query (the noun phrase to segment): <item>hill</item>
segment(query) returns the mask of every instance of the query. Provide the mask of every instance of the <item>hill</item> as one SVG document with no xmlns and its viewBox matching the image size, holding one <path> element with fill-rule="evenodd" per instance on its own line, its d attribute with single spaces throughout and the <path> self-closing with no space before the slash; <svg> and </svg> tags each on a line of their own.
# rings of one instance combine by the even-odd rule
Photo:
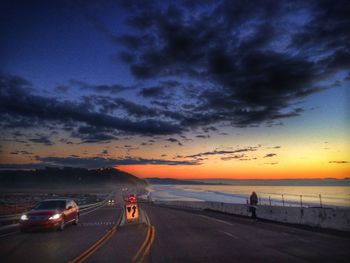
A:
<svg viewBox="0 0 350 263">
<path fill-rule="evenodd" d="M 131 184 L 135 185 L 137 184 L 146 185 L 145 181 L 133 175 L 115 168 L 88 169 L 82 168 L 72 168 L 68 167 L 62 168 L 48 168 L 43 169 L 31 170 L 4 170 L 0 171 L 0 183 L 2 187 L 28 187 L 67 186 L 71 187 L 76 186 L 98 186 L 118 184 Z"/>
</svg>

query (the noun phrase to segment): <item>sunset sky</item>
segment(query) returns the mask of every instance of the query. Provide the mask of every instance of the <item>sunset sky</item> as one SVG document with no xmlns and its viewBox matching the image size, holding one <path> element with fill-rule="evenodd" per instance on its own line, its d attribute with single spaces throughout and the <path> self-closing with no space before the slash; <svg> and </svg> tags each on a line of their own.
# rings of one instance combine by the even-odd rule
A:
<svg viewBox="0 0 350 263">
<path fill-rule="evenodd" d="M 64 166 L 93 168 L 113 166 L 142 177 L 268 179 L 287 178 L 339 178 L 350 177 L 350 15 L 350 1 L 114 1 L 3 1 L 0 10 L 1 55 L 0 72 L 0 169 L 32 169 L 50 166 Z"/>
</svg>

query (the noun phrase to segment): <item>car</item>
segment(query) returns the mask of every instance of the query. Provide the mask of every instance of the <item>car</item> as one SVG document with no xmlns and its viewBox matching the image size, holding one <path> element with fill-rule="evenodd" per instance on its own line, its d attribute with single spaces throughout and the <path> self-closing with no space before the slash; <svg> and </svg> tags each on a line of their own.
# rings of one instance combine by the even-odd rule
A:
<svg viewBox="0 0 350 263">
<path fill-rule="evenodd" d="M 108 205 L 114 205 L 115 204 L 115 200 L 113 199 L 109 199 L 108 201 Z"/>
<path fill-rule="evenodd" d="M 39 202 L 33 209 L 21 215 L 19 224 L 21 232 L 27 232 L 28 230 L 43 229 L 57 229 L 63 231 L 66 225 L 73 223 L 73 224 L 77 225 L 79 221 L 79 208 L 75 201 L 70 199 L 50 199 Z"/>
<path fill-rule="evenodd" d="M 137 198 L 135 194 L 130 194 L 127 199 L 127 202 L 132 203 L 136 203 L 137 202 Z"/>
</svg>

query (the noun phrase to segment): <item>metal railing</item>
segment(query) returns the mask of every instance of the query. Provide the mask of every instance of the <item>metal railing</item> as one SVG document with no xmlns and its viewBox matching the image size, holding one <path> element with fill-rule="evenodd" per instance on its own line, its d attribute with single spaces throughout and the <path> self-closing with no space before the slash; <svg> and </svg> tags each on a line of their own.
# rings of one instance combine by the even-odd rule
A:
<svg viewBox="0 0 350 263">
<path fill-rule="evenodd" d="M 303 195 L 301 194 L 297 196 L 298 195 L 286 194 L 281 194 L 278 199 L 278 195 L 273 195 L 272 199 L 271 195 L 260 197 L 258 199 L 258 204 L 261 205 L 278 206 L 282 206 L 305 207 L 316 207 L 320 208 L 335 207 L 341 207 L 341 205 L 329 204 L 326 201 L 325 203 L 321 194 L 311 196 L 309 195 Z M 247 204 L 249 204 L 249 196 L 246 200 Z"/>
</svg>

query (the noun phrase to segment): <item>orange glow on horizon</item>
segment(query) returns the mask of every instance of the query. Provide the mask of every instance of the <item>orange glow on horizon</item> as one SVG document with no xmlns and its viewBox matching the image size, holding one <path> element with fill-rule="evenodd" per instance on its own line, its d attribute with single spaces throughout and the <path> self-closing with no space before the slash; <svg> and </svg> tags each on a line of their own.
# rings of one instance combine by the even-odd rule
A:
<svg viewBox="0 0 350 263">
<path fill-rule="evenodd" d="M 205 165 L 199 166 L 196 165 L 192 166 L 177 165 L 179 166 L 155 165 L 125 165 L 119 166 L 117 168 L 142 178 L 154 177 L 165 178 L 188 179 L 213 179 L 217 178 L 224 179 L 305 179 L 328 178 L 344 179 L 349 176 L 349 170 L 335 170 L 321 169 L 310 171 L 306 169 L 292 170 L 287 169 L 281 170 L 283 169 L 254 171 L 246 171 L 224 170 L 217 167 L 213 167 L 211 168 Z"/>
</svg>

